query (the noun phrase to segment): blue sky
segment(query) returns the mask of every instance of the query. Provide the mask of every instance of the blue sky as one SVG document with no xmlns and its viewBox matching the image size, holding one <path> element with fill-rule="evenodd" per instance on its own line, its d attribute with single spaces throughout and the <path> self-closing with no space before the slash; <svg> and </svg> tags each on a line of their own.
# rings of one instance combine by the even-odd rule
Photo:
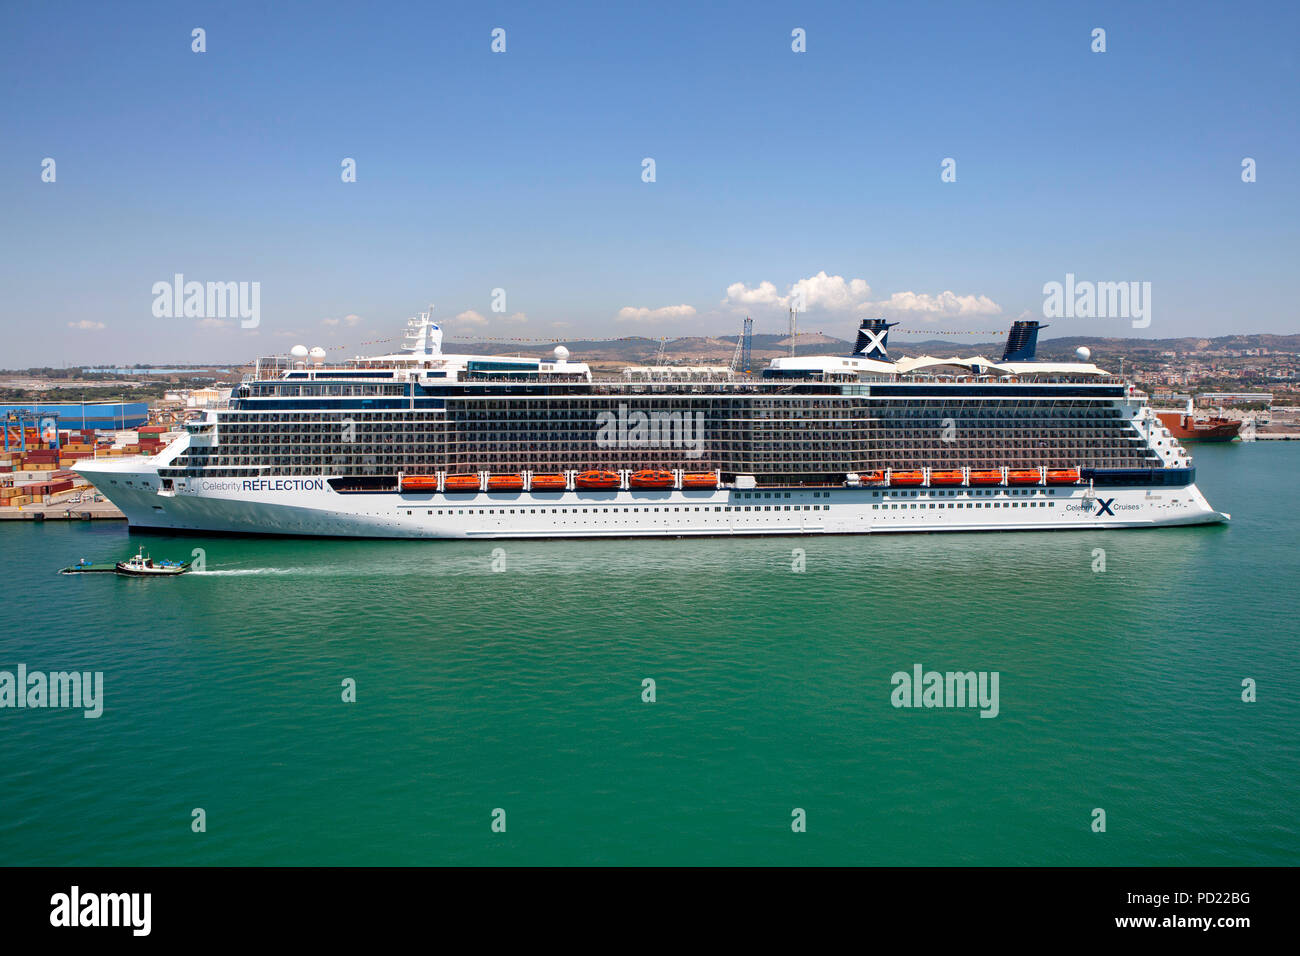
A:
<svg viewBox="0 0 1300 956">
<path fill-rule="evenodd" d="M 761 333 L 784 329 L 784 299 L 801 279 L 811 299 L 800 326 L 848 338 L 860 315 L 889 314 L 911 330 L 1000 330 L 1019 315 L 1041 316 L 1046 281 L 1151 281 L 1152 325 L 1136 333 L 1125 319 L 1056 319 L 1049 334 L 1178 335 L 1300 331 L 1293 280 L 1297 258 L 1297 7 L 1293 4 L 669 4 L 100 4 L 51 1 L 0 8 L 0 276 L 0 367 L 88 362 L 240 360 L 302 343 L 370 352 L 359 343 L 395 334 L 407 316 L 433 302 L 450 332 L 503 337 L 733 334 L 747 310 Z M 190 280 L 260 282 L 260 325 L 154 316 L 152 286 L 178 273 Z M 1258 182 L 1241 182 L 1242 157 L 1257 160 Z M 192 28 L 206 29 L 207 53 L 191 52 Z M 1106 29 L 1106 53 L 1090 51 L 1092 28 Z M 943 158 L 956 159 L 957 182 L 940 182 Z M 357 182 L 340 181 L 343 158 L 357 160 Z M 506 29 L 506 53 L 490 52 L 494 27 Z M 791 51 L 793 28 L 806 30 L 807 52 Z M 56 160 L 56 182 L 41 182 L 43 158 Z M 642 182 L 642 158 L 655 159 L 656 182 Z M 506 289 L 506 313 L 492 312 L 494 288 Z"/>
</svg>

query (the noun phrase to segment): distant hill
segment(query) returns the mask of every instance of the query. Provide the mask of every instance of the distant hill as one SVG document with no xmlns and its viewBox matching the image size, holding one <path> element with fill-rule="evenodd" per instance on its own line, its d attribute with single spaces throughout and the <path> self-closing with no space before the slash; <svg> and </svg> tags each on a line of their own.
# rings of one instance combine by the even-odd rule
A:
<svg viewBox="0 0 1300 956">
<path fill-rule="evenodd" d="M 515 354 L 532 357 L 548 357 L 557 345 L 563 345 L 569 349 L 574 359 L 589 362 L 621 362 L 635 364 L 655 364 L 660 352 L 661 340 L 638 336 L 605 340 L 575 339 L 543 344 L 522 343 L 512 346 L 490 340 L 445 340 L 444 350 L 488 354 Z M 663 345 L 665 362 L 681 364 L 685 362 L 729 365 L 735 352 L 737 335 L 727 336 L 693 336 L 670 339 Z M 797 354 L 849 354 L 852 343 L 817 333 L 799 334 Z M 773 357 L 789 354 L 789 335 L 755 334 L 752 339 L 752 356 L 764 362 Z"/>
<path fill-rule="evenodd" d="M 1240 334 L 1212 338 L 1190 337 L 1159 339 L 1083 336 L 1039 338 L 1038 357 L 1050 360 L 1074 360 L 1077 347 L 1089 347 L 1097 359 L 1116 357 L 1153 358 L 1162 352 L 1172 351 L 1185 355 L 1203 352 L 1265 348 L 1274 351 L 1300 353 L 1300 335 Z M 655 364 L 659 355 L 661 340 L 638 336 L 606 340 L 576 339 L 546 344 L 520 343 L 519 347 L 508 347 L 494 341 L 446 341 L 445 349 L 488 354 L 516 354 L 532 357 L 548 357 L 557 343 L 567 346 L 575 360 L 597 363 Z M 914 339 L 894 335 L 889 342 L 891 356 L 931 354 L 937 356 L 982 354 L 996 360 L 1001 356 L 1006 339 L 977 340 L 972 337 L 955 336 L 930 339 Z M 730 364 L 738 336 L 683 336 L 664 343 L 664 360 L 670 364 Z M 851 354 L 852 342 L 817 333 L 799 334 L 796 354 Z M 778 356 L 790 355 L 788 335 L 754 334 L 751 347 L 756 364 Z"/>
</svg>

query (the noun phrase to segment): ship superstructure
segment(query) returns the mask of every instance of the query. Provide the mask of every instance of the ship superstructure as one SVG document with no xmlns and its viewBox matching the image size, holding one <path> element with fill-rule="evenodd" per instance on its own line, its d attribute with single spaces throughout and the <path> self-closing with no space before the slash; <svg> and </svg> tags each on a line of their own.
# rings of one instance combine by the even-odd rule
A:
<svg viewBox="0 0 1300 956">
<path fill-rule="evenodd" d="M 504 537 L 767 534 L 1154 526 L 1222 521 L 1195 486 L 1191 457 L 1153 415 L 1142 392 L 1088 362 L 1050 363 L 1033 360 L 1038 323 L 1017 322 L 1002 358 L 921 356 L 891 360 L 884 319 L 863 319 L 852 355 L 778 357 L 759 376 L 737 375 L 728 368 L 648 366 L 601 378 L 561 347 L 548 359 L 442 353 L 442 331 L 428 312 L 409 321 L 405 346 L 397 353 L 332 365 L 305 349 L 259 369 L 235 390 L 229 405 L 188 426 L 186 436 L 152 458 L 85 461 L 79 469 L 140 527 L 247 533 L 405 537 Z"/>
</svg>

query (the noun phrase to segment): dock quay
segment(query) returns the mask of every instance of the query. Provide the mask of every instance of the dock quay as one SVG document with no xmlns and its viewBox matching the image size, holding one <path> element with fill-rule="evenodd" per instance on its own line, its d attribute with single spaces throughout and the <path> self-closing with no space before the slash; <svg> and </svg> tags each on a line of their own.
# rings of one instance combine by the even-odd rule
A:
<svg viewBox="0 0 1300 956">
<path fill-rule="evenodd" d="M 48 504 L 31 504 L 19 507 L 0 507 L 0 520 L 13 521 L 17 520 L 38 521 L 89 520 L 126 520 L 124 514 L 108 500 L 84 502 L 52 502 Z"/>
</svg>

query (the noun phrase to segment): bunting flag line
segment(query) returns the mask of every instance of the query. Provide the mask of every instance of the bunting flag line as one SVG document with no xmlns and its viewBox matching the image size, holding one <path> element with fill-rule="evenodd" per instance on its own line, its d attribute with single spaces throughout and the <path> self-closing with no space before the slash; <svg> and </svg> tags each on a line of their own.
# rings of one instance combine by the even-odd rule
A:
<svg viewBox="0 0 1300 956">
<path fill-rule="evenodd" d="M 665 342 L 694 336 L 657 337 L 641 336 L 626 336 L 606 338 L 593 338 L 577 335 L 573 336 L 548 338 L 525 337 L 462 336 L 449 338 L 448 342 L 474 343 L 485 342 L 508 343 L 527 345 L 544 345 L 571 342 L 604 343 L 638 340 L 653 342 Z M 895 328 L 891 330 L 894 334 L 920 334 L 936 336 L 1004 336 L 1007 330 L 940 330 L 920 328 Z M 402 335 L 360 342 L 355 345 L 329 345 L 328 350 L 336 351 L 365 346 L 402 341 Z M 812 335 L 825 335 L 822 331 L 797 333 L 796 339 Z M 720 338 L 734 340 L 734 336 L 698 336 Z"/>
</svg>

